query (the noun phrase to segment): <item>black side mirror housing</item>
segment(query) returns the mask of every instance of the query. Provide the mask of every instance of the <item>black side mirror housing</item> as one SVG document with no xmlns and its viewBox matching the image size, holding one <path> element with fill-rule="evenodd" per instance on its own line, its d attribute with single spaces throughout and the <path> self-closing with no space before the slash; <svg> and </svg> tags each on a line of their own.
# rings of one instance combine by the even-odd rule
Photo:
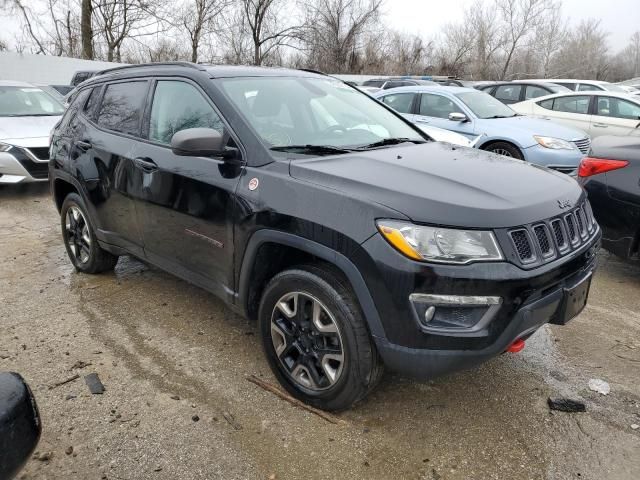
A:
<svg viewBox="0 0 640 480">
<path fill-rule="evenodd" d="M 12 479 L 24 465 L 31 455 L 36 446 L 41 434 L 41 421 L 33 394 L 23 379 L 19 374 L 2 372 L 0 376 L 0 479 Z"/>
<path fill-rule="evenodd" d="M 225 139 L 221 133 L 217 130 L 209 128 L 190 128 L 175 133 L 171 140 L 171 148 L 174 154 L 182 156 L 212 156 L 221 157 L 227 161 L 233 161 L 238 159 L 238 150 L 234 148 L 229 148 L 225 147 Z"/>
</svg>

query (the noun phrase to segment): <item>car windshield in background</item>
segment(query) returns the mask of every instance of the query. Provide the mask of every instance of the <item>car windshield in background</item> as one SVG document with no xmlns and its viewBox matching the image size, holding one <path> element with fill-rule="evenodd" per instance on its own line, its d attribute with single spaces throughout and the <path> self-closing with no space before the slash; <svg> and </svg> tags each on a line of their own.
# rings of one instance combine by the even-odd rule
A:
<svg viewBox="0 0 640 480">
<path fill-rule="evenodd" d="M 422 142 L 426 140 L 410 126 L 367 95 L 336 80 L 327 78 L 289 77 L 220 78 L 223 89 L 265 143 L 277 150 L 290 146 L 315 147 L 319 146 L 340 148 L 379 147 L 390 145 L 389 141 Z M 324 154 L 331 154 L 331 148 L 326 148 Z M 317 148 L 308 152 L 320 153 Z"/>
<path fill-rule="evenodd" d="M 63 105 L 51 96 L 39 88 L 31 87 L 3 86 L 0 89 L 0 117 L 27 116 L 52 116 L 61 115 L 65 112 Z"/>
<path fill-rule="evenodd" d="M 459 93 L 456 95 L 479 119 L 502 118 L 506 118 L 518 115 L 513 110 L 487 93 L 479 91 L 475 91 L 473 92 L 467 92 Z"/>
</svg>

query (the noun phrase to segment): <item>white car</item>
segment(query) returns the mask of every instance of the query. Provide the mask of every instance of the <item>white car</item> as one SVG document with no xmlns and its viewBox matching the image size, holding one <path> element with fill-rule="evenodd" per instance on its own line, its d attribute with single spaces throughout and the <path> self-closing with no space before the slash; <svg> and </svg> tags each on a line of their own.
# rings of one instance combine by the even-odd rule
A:
<svg viewBox="0 0 640 480">
<path fill-rule="evenodd" d="M 592 80 L 568 79 L 541 79 L 532 81 L 542 81 L 563 86 L 574 91 L 605 91 L 621 93 L 629 93 L 619 85 L 604 81 Z"/>
<path fill-rule="evenodd" d="M 583 130 L 593 138 L 603 135 L 626 135 L 640 130 L 640 98 L 624 93 L 597 91 L 585 91 L 550 95 L 510 105 L 512 109 L 521 114 L 551 120 L 557 123 Z"/>
<path fill-rule="evenodd" d="M 46 181 L 48 177 L 49 149 L 49 135 L 53 127 L 60 119 L 65 109 L 60 102 L 38 87 L 27 83 L 12 81 L 0 81 L 0 184 Z"/>
</svg>

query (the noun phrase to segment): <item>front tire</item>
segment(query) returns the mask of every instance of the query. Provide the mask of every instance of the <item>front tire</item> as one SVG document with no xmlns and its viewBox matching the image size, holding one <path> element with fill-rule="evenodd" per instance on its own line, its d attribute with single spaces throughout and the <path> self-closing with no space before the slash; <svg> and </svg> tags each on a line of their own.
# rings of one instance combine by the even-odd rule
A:
<svg viewBox="0 0 640 480">
<path fill-rule="evenodd" d="M 63 202 L 61 210 L 61 225 L 64 244 L 69 257 L 77 271 L 93 274 L 111 270 L 115 267 L 118 257 L 101 248 L 99 244 L 82 198 L 77 193 L 70 193 Z"/>
<path fill-rule="evenodd" d="M 520 150 L 514 145 L 507 142 L 495 142 L 487 147 L 485 150 L 498 154 L 520 160 L 524 158 Z"/>
<path fill-rule="evenodd" d="M 269 283 L 262 296 L 259 312 L 259 319 L 262 342 L 270 367 L 281 384 L 291 395 L 315 407 L 332 411 L 347 409 L 367 395 L 380 380 L 383 368 L 356 299 L 346 281 L 330 267 L 314 265 L 306 265 L 278 273 Z"/>
</svg>

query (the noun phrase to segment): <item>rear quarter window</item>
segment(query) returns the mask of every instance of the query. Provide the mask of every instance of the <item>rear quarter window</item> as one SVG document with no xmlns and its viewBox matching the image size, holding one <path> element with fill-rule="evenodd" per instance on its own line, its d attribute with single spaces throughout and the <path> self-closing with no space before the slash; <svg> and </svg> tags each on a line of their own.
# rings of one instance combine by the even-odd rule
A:
<svg viewBox="0 0 640 480">
<path fill-rule="evenodd" d="M 105 91 L 97 116 L 97 122 L 100 126 L 110 130 L 130 135 L 139 136 L 140 130 L 140 126 L 147 90 L 148 81 L 133 81 L 106 85 Z"/>
</svg>

